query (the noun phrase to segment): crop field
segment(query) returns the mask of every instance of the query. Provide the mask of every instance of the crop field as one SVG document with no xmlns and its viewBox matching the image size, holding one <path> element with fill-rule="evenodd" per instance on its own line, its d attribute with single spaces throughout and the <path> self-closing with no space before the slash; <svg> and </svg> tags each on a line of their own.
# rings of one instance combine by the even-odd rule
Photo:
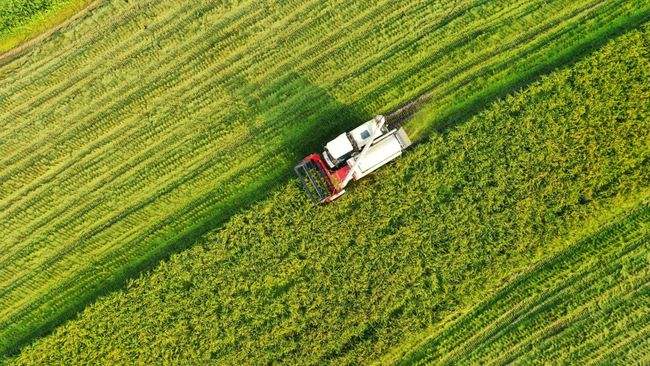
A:
<svg viewBox="0 0 650 366">
<path fill-rule="evenodd" d="M 8 362 L 18 364 L 131 363 L 216 361 L 221 364 L 281 362 L 285 364 L 344 363 L 501 363 L 540 360 L 577 363 L 648 359 L 648 312 L 650 195 L 649 132 L 650 29 L 645 24 L 616 38 L 571 66 L 553 72 L 522 90 L 495 101 L 470 119 L 430 136 L 395 163 L 355 187 L 333 206 L 313 207 L 292 181 L 280 183 L 274 194 L 201 238 L 198 243 L 160 263 L 155 269 L 131 281 L 125 290 L 116 291 L 88 306 L 80 315 L 24 349 Z M 410 122 L 421 127 L 438 123 L 439 109 L 427 107 Z"/>
<path fill-rule="evenodd" d="M 0 2 L 0 56 L 4 52 L 10 51 L 25 41 L 36 36 L 65 21 L 80 11 L 91 3 L 91 0 L 8 0 Z"/>
<path fill-rule="evenodd" d="M 560 361 L 570 364 L 584 364 L 590 362 L 611 364 L 615 361 L 631 364 L 648 357 L 648 341 L 650 321 L 648 317 L 648 303 L 650 299 L 650 268 L 647 256 L 650 240 L 650 206 L 646 205 L 605 227 L 587 238 L 576 243 L 522 275 L 483 304 L 461 318 L 452 325 L 432 334 L 423 345 L 400 360 L 399 364 L 425 364 L 432 361 L 441 362 L 480 363 L 488 361 L 503 365 L 513 361 L 525 363 Z"/>
<path fill-rule="evenodd" d="M 424 94 L 436 104 L 408 131 L 418 138 L 456 124 L 490 101 L 642 24 L 650 16 L 650 4 L 644 1 L 560 0 L 367 1 L 347 2 L 336 1 L 230 2 L 132 1 L 108 0 L 88 14 L 19 57 L 0 60 L 0 278 L 0 353 L 14 352 L 35 337 L 46 332 L 88 304 L 172 252 L 186 247 L 206 232 L 223 224 L 232 214 L 267 196 L 267 192 L 284 184 L 295 161 L 333 135 L 378 113 L 386 113 Z"/>
</svg>

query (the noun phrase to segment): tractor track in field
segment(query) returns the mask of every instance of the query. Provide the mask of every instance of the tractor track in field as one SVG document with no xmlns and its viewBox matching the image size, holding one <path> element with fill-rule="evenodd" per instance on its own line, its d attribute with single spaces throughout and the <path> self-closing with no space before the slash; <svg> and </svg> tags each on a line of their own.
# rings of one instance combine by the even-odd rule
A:
<svg viewBox="0 0 650 366">
<path fill-rule="evenodd" d="M 0 54 L 0 67 L 10 62 L 26 53 L 34 46 L 40 43 L 60 31 L 66 28 L 78 20 L 83 18 L 88 15 L 95 9 L 99 7 L 105 0 L 93 0 L 71 17 L 59 24 L 51 28 L 43 33 L 25 41 L 16 47 Z"/>
<path fill-rule="evenodd" d="M 639 207 L 577 242 L 566 249 L 538 264 L 528 272 L 523 274 L 507 285 L 494 296 L 465 315 L 456 322 L 412 350 L 398 364 L 411 363 L 419 363 L 430 359 L 431 355 L 427 354 L 428 349 L 442 347 L 448 340 L 459 336 L 456 332 L 460 329 L 470 329 L 472 322 L 476 319 L 481 323 L 488 323 L 490 328 L 497 327 L 492 331 L 482 333 L 466 340 L 456 341 L 452 344 L 450 349 L 454 356 L 460 356 L 459 352 L 484 345 L 484 341 L 496 334 L 500 325 L 509 324 L 506 318 L 523 319 L 532 310 L 548 302 L 552 302 L 555 296 L 570 286 L 586 281 L 594 281 L 594 279 L 582 278 L 583 274 L 574 275 L 568 282 L 564 282 L 561 286 L 544 295 L 538 295 L 535 299 L 542 300 L 539 304 L 531 300 L 517 300 L 517 298 L 528 298 L 525 294 L 531 290 L 524 288 L 528 282 L 543 282 L 553 277 L 552 271 L 576 261 L 579 256 L 596 250 L 606 242 L 641 229 L 649 218 L 650 210 L 646 203 L 641 203 Z M 629 245 L 618 249 L 618 253 L 613 252 L 612 256 L 616 258 L 623 256 L 644 243 L 644 238 L 638 238 L 635 242 Z M 487 313 L 496 308 L 503 307 L 512 307 L 512 302 L 516 303 L 515 307 L 500 317 L 489 316 L 484 320 L 479 319 Z M 592 266 L 593 274 L 604 270 Z M 516 289 L 522 289 L 527 292 L 517 293 Z M 471 347 L 464 346 L 470 340 Z M 553 296 L 544 299 L 549 293 Z M 447 362 L 451 361 L 447 355 Z"/>
<path fill-rule="evenodd" d="M 398 128 L 400 127 L 409 120 L 432 98 L 433 94 L 432 92 L 428 92 L 421 95 L 415 99 L 399 108 L 386 116 L 386 122 L 392 127 Z"/>
<path fill-rule="evenodd" d="M 391 127 L 398 128 L 400 127 L 413 118 L 416 113 L 434 97 L 435 93 L 433 90 L 422 94 L 386 116 L 387 122 Z M 598 8 L 604 4 L 604 1 L 599 1 L 584 8 L 578 9 L 577 13 L 580 13 L 584 11 L 590 11 Z M 500 53 L 501 51 L 490 53 L 484 58 L 489 59 Z M 542 33 L 535 32 L 527 37 L 536 37 Z M 548 24 L 542 28 L 550 28 L 553 26 Z M 481 61 L 476 63 L 478 64 L 486 60 L 480 60 Z M 522 42 L 523 46 L 528 43 Z M 464 82 L 461 87 L 467 84 Z M 557 21 L 559 23 L 565 19 Z M 457 75 L 461 73 L 456 73 Z"/>
</svg>

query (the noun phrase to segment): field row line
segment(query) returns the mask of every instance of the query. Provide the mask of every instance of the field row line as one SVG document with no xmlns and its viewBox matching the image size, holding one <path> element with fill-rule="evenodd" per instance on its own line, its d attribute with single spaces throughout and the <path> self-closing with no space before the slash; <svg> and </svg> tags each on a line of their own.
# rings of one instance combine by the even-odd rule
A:
<svg viewBox="0 0 650 366">
<path fill-rule="evenodd" d="M 577 275 L 581 277 L 577 286 L 563 287 L 560 291 L 546 298 L 542 297 L 537 299 L 538 303 L 525 312 L 520 314 L 510 323 L 502 324 L 498 332 L 493 333 L 478 344 L 468 347 L 460 346 L 467 352 L 461 357 L 467 357 L 471 360 L 489 358 L 485 347 L 490 346 L 494 349 L 508 349 L 512 351 L 519 344 L 527 341 L 528 329 L 543 329 L 550 322 L 552 327 L 572 322 L 584 314 L 589 306 L 593 302 L 599 303 L 617 293 L 621 284 L 634 284 L 636 290 L 646 283 L 648 279 L 647 274 L 642 271 L 623 283 L 611 281 L 605 285 L 601 282 L 605 278 L 615 277 L 618 273 L 618 268 L 620 261 L 638 255 L 644 251 L 644 243 L 650 239 L 648 234 L 630 244 L 638 247 L 626 251 L 623 256 L 608 261 L 607 267 L 597 263 L 590 269 Z M 559 320 L 545 319 L 545 313 L 556 311 L 563 315 Z M 505 339 L 502 337 L 513 332 L 517 333 Z M 530 338 L 535 339 L 539 334 L 533 333 Z M 520 330 L 522 326 L 526 327 L 526 331 Z M 516 344 L 509 344 L 512 340 Z M 507 344 L 499 344 L 504 341 Z"/>
<path fill-rule="evenodd" d="M 132 75 L 130 80 L 134 81 L 138 79 L 142 85 L 134 90 L 113 89 L 111 93 L 103 94 L 101 98 L 96 98 L 94 102 L 76 111 L 74 115 L 69 116 L 68 120 L 76 121 L 77 126 L 60 135 L 56 140 L 46 138 L 49 131 L 43 131 L 40 136 L 27 150 L 19 151 L 14 155 L 6 159 L 2 162 L 15 170 L 21 168 L 20 157 L 24 158 L 35 155 L 39 147 L 64 146 L 72 141 L 76 141 L 83 133 L 89 130 L 105 131 L 110 124 L 104 122 L 97 126 L 97 120 L 102 120 L 104 116 L 110 113 L 118 114 L 124 111 L 130 105 L 129 100 L 135 96 L 143 100 L 146 95 L 151 94 L 164 86 L 184 69 L 189 68 L 189 64 L 199 62 L 196 58 L 190 58 L 183 60 L 176 59 L 177 54 L 171 54 L 159 63 L 151 65 L 150 69 L 144 70 L 146 77 L 144 78 L 139 75 Z M 179 61 L 183 63 L 183 69 L 176 69 L 171 74 L 164 69 L 164 65 L 171 65 Z M 6 172 L 5 177 L 0 177 L 3 181 L 7 179 L 6 175 L 12 172 Z M 23 163 L 28 166 L 32 165 L 30 161 Z M 83 124 L 86 120 L 92 121 L 91 123 Z M 191 39 L 199 39 L 199 35 Z M 133 84 L 125 83 L 125 87 Z M 240 24 L 235 22 L 234 27 Z"/>
<path fill-rule="evenodd" d="M 529 336 L 518 340 L 510 348 L 502 347 L 493 349 L 496 354 L 484 354 L 481 359 L 491 359 L 490 364 L 504 364 L 514 362 L 531 350 L 531 346 L 550 339 L 557 341 L 556 337 L 563 335 L 568 327 L 573 327 L 577 323 L 592 320 L 597 320 L 596 316 L 613 321 L 612 317 L 616 315 L 624 318 L 626 326 L 635 325 L 634 320 L 640 318 L 641 312 L 637 310 L 641 302 L 638 298 L 640 290 L 648 285 L 647 273 L 634 281 L 627 279 L 626 283 L 634 283 L 636 287 L 632 292 L 621 295 L 617 292 L 618 288 L 614 285 L 601 295 L 590 299 L 573 310 L 548 324 L 538 328 L 532 328 L 537 330 Z M 555 349 L 572 349 L 572 354 L 579 350 L 569 345 L 557 345 Z M 584 337 L 581 341 L 580 349 L 587 344 Z M 617 332 L 614 336 L 626 336 L 625 332 Z M 609 344 L 604 339 L 596 339 L 602 344 Z M 593 306 L 598 306 L 598 311 L 593 314 Z M 604 299 L 607 308 L 601 304 Z M 576 341 L 575 337 L 567 341 Z M 502 351 L 508 349 L 507 354 Z M 633 302 L 634 298 L 638 301 Z"/>
<path fill-rule="evenodd" d="M 507 306 L 508 310 L 486 326 L 482 327 L 468 339 L 461 342 L 446 351 L 444 357 L 438 360 L 442 363 L 451 363 L 458 360 L 463 352 L 475 352 L 492 340 L 499 337 L 512 328 L 518 326 L 520 322 L 545 310 L 558 305 L 567 296 L 590 296 L 586 291 L 598 283 L 602 275 L 614 273 L 616 269 L 608 266 L 604 267 L 597 263 L 579 272 L 573 271 L 571 276 L 567 279 L 562 275 L 563 282 L 558 286 L 551 287 L 547 290 L 513 305 Z M 612 256 L 607 256 L 609 264 L 619 260 L 624 256 L 628 256 L 631 250 L 642 249 L 643 242 L 649 238 L 647 236 L 629 244 L 621 253 L 617 252 Z"/>
<path fill-rule="evenodd" d="M 424 352 L 433 349 L 438 349 L 438 344 L 447 339 L 457 339 L 460 333 L 471 333 L 471 329 L 483 327 L 479 324 L 471 328 L 468 327 L 469 323 L 474 321 L 479 315 L 497 308 L 494 306 L 503 306 L 510 309 L 510 302 L 513 298 L 516 303 L 520 303 L 530 297 L 525 292 L 520 294 L 515 290 L 520 289 L 532 291 L 533 287 L 528 288 L 524 285 L 531 282 L 540 283 L 551 277 L 557 267 L 566 266 L 579 260 L 580 255 L 586 255 L 591 251 L 598 250 L 603 243 L 611 241 L 622 233 L 630 232 L 650 218 L 650 208 L 644 203 L 638 208 L 623 217 L 619 218 L 596 233 L 579 241 L 550 258 L 540 262 L 524 274 L 518 277 L 503 288 L 496 294 L 461 317 L 441 332 L 431 336 L 399 363 L 420 362 L 425 362 L 427 356 Z M 492 323 L 495 318 L 487 318 L 487 322 Z M 493 316 L 498 316 L 501 312 L 497 311 Z M 539 279 L 535 279 L 539 276 L 543 276 Z"/>
<path fill-rule="evenodd" d="M 639 310 L 642 303 L 641 291 L 647 288 L 647 281 L 644 285 L 628 293 L 609 300 L 606 307 L 599 305 L 597 311 L 590 311 L 586 313 L 579 319 L 567 325 L 561 324 L 558 328 L 549 332 L 545 337 L 538 340 L 535 353 L 530 353 L 524 346 L 520 347 L 521 351 L 506 358 L 502 358 L 503 362 L 524 356 L 528 359 L 545 357 L 551 359 L 561 357 L 560 350 L 572 348 L 571 359 L 582 358 L 591 358 L 595 347 L 601 347 L 608 344 L 618 338 L 626 338 L 635 327 L 640 325 L 639 320 L 644 321 L 643 311 Z M 557 353 L 550 353 L 543 350 L 551 346 Z M 602 338 L 602 329 L 610 330 L 605 338 Z M 581 344 L 577 347 L 571 346 L 578 338 Z M 539 352 L 544 352 L 543 357 Z M 619 318 L 624 319 L 622 323 Z M 558 339 L 559 335 L 563 338 Z M 588 360 L 583 359 L 584 363 Z M 647 323 L 647 315 L 645 322 Z"/>
</svg>

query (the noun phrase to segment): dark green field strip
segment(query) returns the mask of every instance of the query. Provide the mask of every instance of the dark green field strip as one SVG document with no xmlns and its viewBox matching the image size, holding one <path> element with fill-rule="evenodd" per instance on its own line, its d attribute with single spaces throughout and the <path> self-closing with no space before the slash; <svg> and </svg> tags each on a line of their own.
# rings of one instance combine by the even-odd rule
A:
<svg viewBox="0 0 650 366">
<path fill-rule="evenodd" d="M 64 5 L 68 0 L 48 1 L 33 1 L 19 0 L 12 3 L 13 4 L 6 3 L 0 4 L 0 35 L 5 36 L 17 28 L 42 14 L 52 10 L 52 7 Z"/>
<path fill-rule="evenodd" d="M 447 359 L 451 361 L 462 353 L 472 351 L 481 340 L 487 339 L 491 328 L 512 324 L 521 313 L 525 314 L 526 309 L 534 309 L 539 301 L 551 301 L 554 295 L 578 282 L 586 280 L 581 273 L 575 270 L 581 266 L 598 269 L 599 262 L 589 267 L 589 261 L 582 263 L 587 259 L 592 258 L 597 254 L 601 254 L 603 249 L 609 249 L 608 245 L 620 239 L 631 233 L 635 233 L 650 222 L 650 207 L 643 205 L 640 209 L 606 227 L 598 233 L 571 246 L 554 257 L 539 264 L 527 274 L 520 276 L 513 282 L 502 289 L 495 295 L 472 311 L 464 315 L 451 326 L 433 337 L 422 346 L 412 352 L 401 360 L 399 364 L 425 363 L 431 360 Z M 636 248 L 643 248 L 646 242 L 638 240 L 630 245 Z M 591 278 L 593 282 L 598 279 L 597 275 Z"/>
</svg>

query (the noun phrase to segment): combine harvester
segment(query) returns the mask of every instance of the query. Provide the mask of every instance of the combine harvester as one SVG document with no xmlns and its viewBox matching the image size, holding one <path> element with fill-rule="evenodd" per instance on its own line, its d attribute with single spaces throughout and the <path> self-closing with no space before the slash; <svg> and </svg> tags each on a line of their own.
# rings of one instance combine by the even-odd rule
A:
<svg viewBox="0 0 650 366">
<path fill-rule="evenodd" d="M 302 186 L 309 196 L 319 203 L 330 203 L 345 193 L 345 188 L 352 179 L 358 180 L 398 157 L 412 143 L 402 127 L 389 129 L 386 123 L 386 117 L 379 115 L 349 132 L 341 134 L 326 144 L 323 154 L 314 153 L 307 156 L 293 169 L 302 181 Z"/>
</svg>

